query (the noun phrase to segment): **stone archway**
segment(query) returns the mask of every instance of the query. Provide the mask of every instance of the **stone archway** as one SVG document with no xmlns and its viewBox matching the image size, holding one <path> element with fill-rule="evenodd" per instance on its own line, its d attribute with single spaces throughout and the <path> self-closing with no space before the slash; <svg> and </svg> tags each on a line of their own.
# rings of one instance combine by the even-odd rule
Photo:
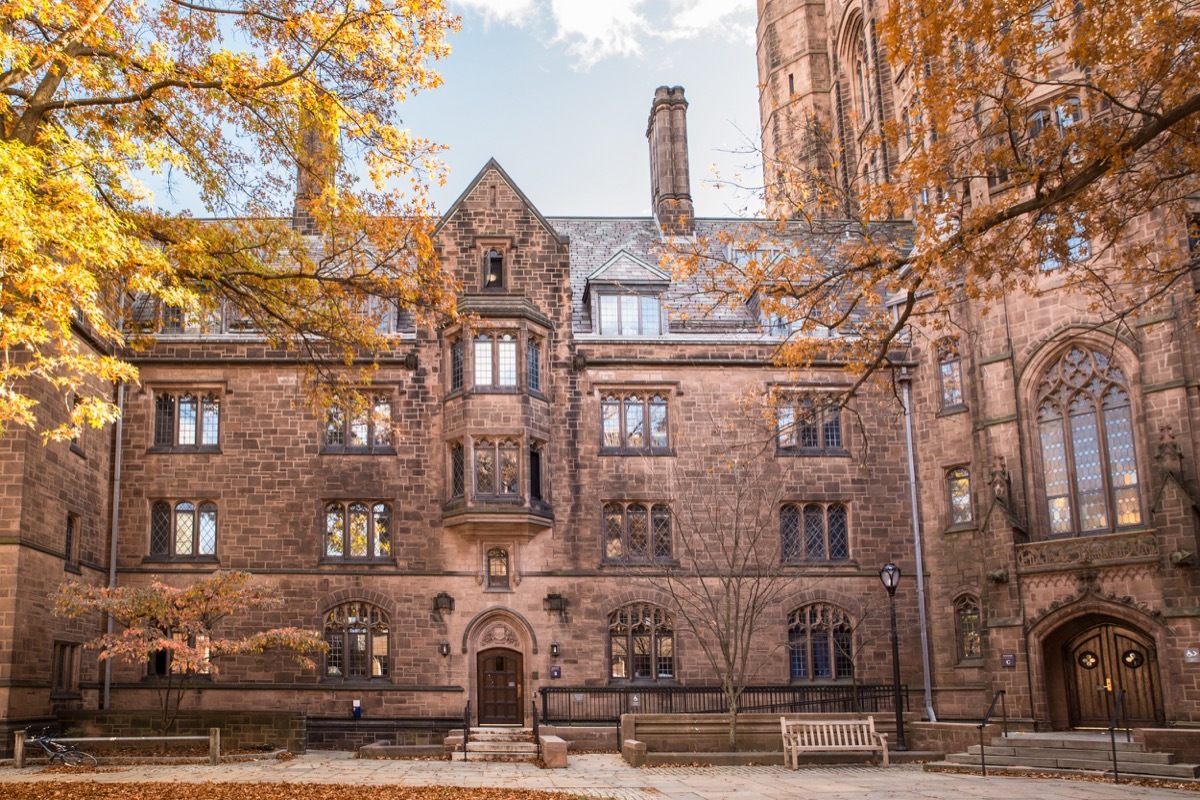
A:
<svg viewBox="0 0 1200 800">
<path fill-rule="evenodd" d="M 518 725 L 527 723 L 527 700 L 531 695 L 530 655 L 536 655 L 538 651 L 536 639 L 527 621 L 517 613 L 505 608 L 493 608 L 480 613 L 468 623 L 463 639 L 463 652 L 468 655 L 473 717 L 480 725 Z"/>
</svg>

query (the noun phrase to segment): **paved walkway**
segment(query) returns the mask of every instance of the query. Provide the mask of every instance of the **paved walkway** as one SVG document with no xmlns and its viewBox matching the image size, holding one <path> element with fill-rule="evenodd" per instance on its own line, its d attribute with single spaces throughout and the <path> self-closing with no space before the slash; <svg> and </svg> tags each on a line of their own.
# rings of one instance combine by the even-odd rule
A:
<svg viewBox="0 0 1200 800">
<path fill-rule="evenodd" d="M 350 753 L 312 752 L 288 761 L 269 760 L 218 765 L 142 765 L 114 767 L 114 771 L 79 774 L 43 773 L 40 767 L 0 769 L 0 782 L 51 781 L 93 781 L 111 783 L 156 782 L 202 783 L 207 782 L 348 784 L 359 785 L 442 785 L 557 790 L 588 796 L 638 800 L 871 800 L 1008 800 L 1021 797 L 1042 800 L 1129 800 L 1133 798 L 1198 798 L 1197 792 L 1068 780 L 970 776 L 923 772 L 917 765 L 897 765 L 887 769 L 871 766 L 804 768 L 793 773 L 782 766 L 631 768 L 616 754 L 572 755 L 567 770 L 543 770 L 526 763 L 458 763 L 431 761 L 354 759 Z"/>
</svg>

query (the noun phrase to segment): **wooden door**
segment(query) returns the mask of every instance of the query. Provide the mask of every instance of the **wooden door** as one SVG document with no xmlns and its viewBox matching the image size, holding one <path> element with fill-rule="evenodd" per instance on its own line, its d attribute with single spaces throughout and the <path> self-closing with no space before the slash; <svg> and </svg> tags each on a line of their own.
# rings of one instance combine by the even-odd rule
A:
<svg viewBox="0 0 1200 800">
<path fill-rule="evenodd" d="M 1111 723 L 1115 698 L 1119 690 L 1125 689 L 1120 724 L 1143 725 L 1162 724 L 1163 718 L 1160 697 L 1156 651 L 1153 641 L 1133 630 L 1112 624 L 1102 624 L 1090 628 L 1071 638 L 1064 647 L 1064 663 L 1071 725 L 1075 727 L 1106 727 Z"/>
<path fill-rule="evenodd" d="M 522 706 L 523 689 L 522 685 L 523 661 L 520 653 L 505 649 L 489 649 L 477 654 L 477 666 L 479 709 L 479 724 L 508 724 L 519 725 L 523 723 Z"/>
</svg>

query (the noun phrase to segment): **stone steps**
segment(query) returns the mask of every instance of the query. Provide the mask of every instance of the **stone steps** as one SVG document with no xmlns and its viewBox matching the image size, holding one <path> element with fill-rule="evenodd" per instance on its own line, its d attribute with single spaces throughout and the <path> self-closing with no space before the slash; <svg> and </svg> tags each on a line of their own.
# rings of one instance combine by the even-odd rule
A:
<svg viewBox="0 0 1200 800">
<path fill-rule="evenodd" d="M 982 749 L 987 767 L 1052 771 L 1066 774 L 1088 772 L 1111 773 L 1113 743 L 1105 737 L 1088 737 L 1066 734 L 1060 737 L 1037 735 L 1021 735 L 1005 738 L 996 738 Z M 1146 752 L 1144 746 L 1138 743 L 1117 741 L 1117 771 L 1133 776 L 1172 779 L 1194 779 L 1200 776 L 1200 765 L 1180 763 L 1169 753 Z M 975 745 L 968 748 L 967 752 L 948 755 L 943 761 L 927 764 L 928 769 L 953 769 L 957 771 L 980 771 L 981 746 Z"/>
<path fill-rule="evenodd" d="M 463 734 L 461 729 L 451 731 L 444 741 L 444 747 L 451 755 L 452 761 L 534 761 L 538 755 L 538 748 L 531 729 L 515 727 L 508 728 L 472 727 L 465 754 L 463 748 Z"/>
</svg>

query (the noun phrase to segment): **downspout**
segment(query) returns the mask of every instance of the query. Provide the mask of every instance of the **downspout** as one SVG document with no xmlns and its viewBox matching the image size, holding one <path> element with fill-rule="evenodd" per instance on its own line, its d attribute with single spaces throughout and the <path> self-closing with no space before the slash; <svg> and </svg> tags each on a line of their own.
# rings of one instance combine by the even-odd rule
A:
<svg viewBox="0 0 1200 800">
<path fill-rule="evenodd" d="M 123 418 L 125 391 L 125 382 L 119 382 L 117 389 L 117 402 L 118 414 L 114 428 L 114 468 L 110 538 L 110 560 L 108 585 L 111 590 L 117 587 L 117 569 L 120 493 L 122 458 Z M 112 661 L 106 657 L 105 662 L 102 703 L 102 710 L 109 710 L 111 705 Z M 110 614 L 107 621 L 107 633 L 111 636 L 115 631 L 115 621 Z"/>
<path fill-rule="evenodd" d="M 912 522 L 918 596 L 918 608 L 924 688 L 925 710 L 930 723 L 937 721 L 932 702 L 932 688 L 929 649 L 922 542 L 918 501 L 911 407 L 911 385 L 912 379 L 907 367 L 901 367 L 899 380 L 903 388 L 902 400 L 904 411 L 910 500 L 912 508 Z"/>
</svg>

